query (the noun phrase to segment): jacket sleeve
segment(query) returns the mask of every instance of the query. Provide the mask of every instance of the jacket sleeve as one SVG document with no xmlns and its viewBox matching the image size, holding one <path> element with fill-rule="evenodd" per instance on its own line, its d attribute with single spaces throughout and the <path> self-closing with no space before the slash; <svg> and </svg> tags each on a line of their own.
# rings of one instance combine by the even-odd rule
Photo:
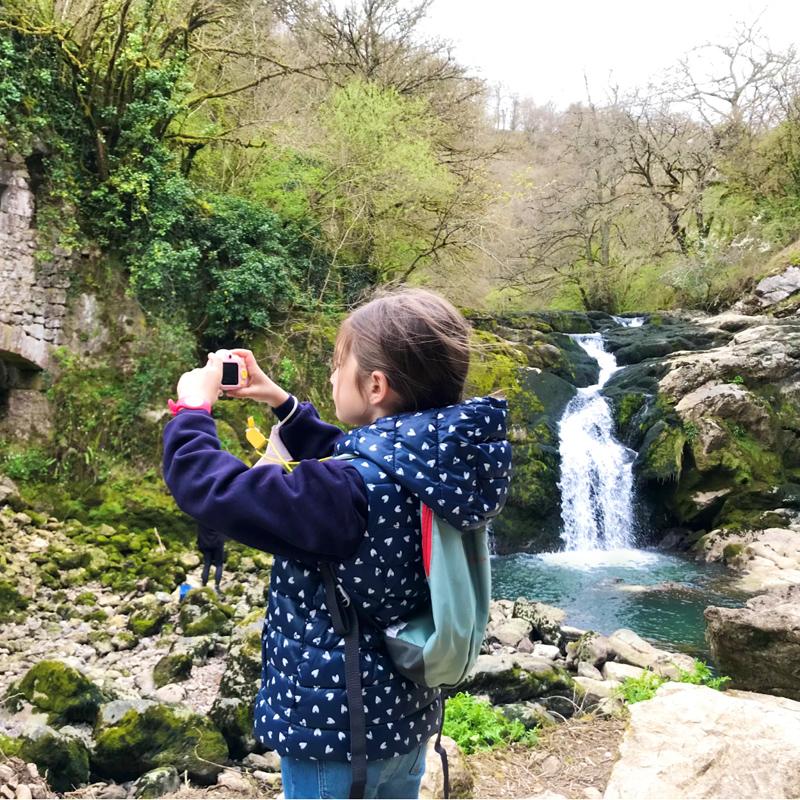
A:
<svg viewBox="0 0 800 800">
<path fill-rule="evenodd" d="M 320 419 L 318 412 L 311 402 L 298 402 L 292 395 L 281 405 L 272 410 L 281 422 L 280 437 L 295 460 L 326 457 L 332 455 L 336 443 L 344 434 L 341 429 Z M 298 407 L 293 411 L 296 402 Z"/>
<path fill-rule="evenodd" d="M 184 410 L 166 425 L 164 436 L 164 478 L 179 507 L 203 525 L 213 528 L 246 545 L 271 553 L 301 560 L 342 561 L 353 555 L 366 529 L 368 512 L 366 487 L 358 470 L 347 462 L 336 460 L 324 461 L 306 460 L 287 475 L 278 465 L 265 465 L 251 468 L 231 454 L 221 450 L 213 418 L 205 412 Z"/>
</svg>

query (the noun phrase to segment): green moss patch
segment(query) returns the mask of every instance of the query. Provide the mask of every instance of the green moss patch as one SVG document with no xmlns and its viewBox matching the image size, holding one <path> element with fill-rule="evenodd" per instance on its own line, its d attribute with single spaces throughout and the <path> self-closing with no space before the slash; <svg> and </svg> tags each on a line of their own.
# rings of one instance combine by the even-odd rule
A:
<svg viewBox="0 0 800 800">
<path fill-rule="evenodd" d="M 96 746 L 92 761 L 93 770 L 100 776 L 118 781 L 129 781 L 160 766 L 173 766 L 180 772 L 187 771 L 191 779 L 203 784 L 212 784 L 228 760 L 228 749 L 222 734 L 206 717 L 191 712 L 187 709 L 153 704 L 140 711 L 133 707 L 114 723 L 100 728 L 96 733 Z"/>
<path fill-rule="evenodd" d="M 6 694 L 6 705 L 13 708 L 17 707 L 21 699 L 26 700 L 38 710 L 48 714 L 48 721 L 52 724 L 64 724 L 72 722 L 84 722 L 92 724 L 95 720 L 100 705 L 108 700 L 108 696 L 80 672 L 60 661 L 42 661 L 32 667 L 20 681 L 10 687 Z"/>
</svg>

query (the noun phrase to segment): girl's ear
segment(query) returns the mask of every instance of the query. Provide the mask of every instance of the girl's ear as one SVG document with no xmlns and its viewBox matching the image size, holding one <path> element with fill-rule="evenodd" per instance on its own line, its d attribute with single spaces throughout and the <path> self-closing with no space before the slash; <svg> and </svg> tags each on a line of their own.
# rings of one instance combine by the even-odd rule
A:
<svg viewBox="0 0 800 800">
<path fill-rule="evenodd" d="M 370 373 L 367 384 L 367 396 L 370 403 L 375 406 L 388 406 L 392 404 L 394 397 L 394 392 L 391 388 L 385 373 L 379 370 L 375 370 Z"/>
</svg>

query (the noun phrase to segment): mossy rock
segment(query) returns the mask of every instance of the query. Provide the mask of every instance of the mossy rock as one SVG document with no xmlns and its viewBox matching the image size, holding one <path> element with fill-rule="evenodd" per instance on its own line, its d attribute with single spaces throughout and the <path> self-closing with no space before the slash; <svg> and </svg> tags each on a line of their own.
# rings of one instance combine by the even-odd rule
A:
<svg viewBox="0 0 800 800">
<path fill-rule="evenodd" d="M 47 713 L 50 724 L 63 724 L 74 722 L 94 723 L 99 707 L 110 699 L 108 695 L 77 670 L 59 661 L 45 661 L 37 662 L 20 681 L 10 686 L 5 695 L 5 705 L 16 711 L 23 698 L 38 710 Z"/>
<path fill-rule="evenodd" d="M 132 795 L 136 798 L 160 798 L 173 793 L 179 789 L 181 783 L 179 774 L 173 766 L 166 766 L 157 768 L 146 773 L 136 780 L 132 788 Z"/>
<path fill-rule="evenodd" d="M 163 656 L 156 664 L 153 670 L 153 675 L 154 685 L 158 688 L 168 684 L 181 682 L 187 680 L 190 676 L 193 664 L 192 656 L 187 653 L 176 653 Z"/>
<path fill-rule="evenodd" d="M 169 610 L 167 606 L 154 598 L 149 598 L 130 614 L 128 625 L 129 629 L 138 636 L 152 636 L 159 632 L 169 617 Z"/>
<path fill-rule="evenodd" d="M 459 686 L 459 690 L 471 693 L 488 695 L 493 704 L 516 703 L 535 698 L 546 697 L 555 694 L 572 693 L 574 686 L 572 679 L 565 670 L 544 659 L 521 654 L 515 657 L 483 655 L 479 657 L 474 669 L 463 683 Z"/>
<path fill-rule="evenodd" d="M 681 425 L 670 425 L 666 420 L 661 420 L 652 426 L 645 437 L 644 442 L 638 456 L 635 467 L 640 477 L 647 481 L 655 481 L 660 483 L 673 482 L 677 481 L 680 477 L 683 464 L 683 454 L 686 441 L 686 435 Z"/>
<path fill-rule="evenodd" d="M 121 717 L 112 722 L 101 722 L 96 731 L 96 745 L 92 760 L 93 770 L 102 777 L 127 782 L 161 766 L 173 766 L 180 772 L 186 771 L 190 779 L 202 784 L 212 784 L 228 760 L 228 749 L 222 734 L 206 717 L 194 713 L 187 707 L 140 703 L 126 711 Z"/>
<path fill-rule="evenodd" d="M 182 602 L 179 618 L 179 622 L 181 629 L 186 636 L 200 636 L 212 633 L 225 633 L 230 627 L 230 619 L 233 615 L 233 609 L 219 601 L 213 591 L 208 588 L 190 590 Z"/>
<path fill-rule="evenodd" d="M 244 758 L 247 754 L 256 750 L 258 744 L 253 732 L 254 702 L 232 697 L 217 697 L 214 702 L 209 712 L 209 717 L 221 732 L 228 746 L 231 757 L 238 760 Z"/>
<path fill-rule="evenodd" d="M 0 756 L 7 758 L 11 758 L 19 755 L 23 745 L 22 739 L 8 736 L 4 734 L 0 734 Z"/>
<path fill-rule="evenodd" d="M 17 591 L 16 587 L 11 583 L 4 580 L 0 580 L 0 622 L 4 621 L 17 612 L 24 611 L 27 606 L 29 601 Z"/>
<path fill-rule="evenodd" d="M 26 761 L 35 763 L 40 773 L 47 776 L 48 783 L 53 790 L 60 792 L 68 792 L 88 782 L 90 777 L 90 756 L 88 747 L 81 738 L 45 727 L 38 730 L 29 737 L 23 738 L 19 755 Z"/>
<path fill-rule="evenodd" d="M 97 596 L 92 592 L 88 591 L 80 594 L 76 597 L 74 601 L 76 605 L 94 605 L 97 601 Z"/>
</svg>

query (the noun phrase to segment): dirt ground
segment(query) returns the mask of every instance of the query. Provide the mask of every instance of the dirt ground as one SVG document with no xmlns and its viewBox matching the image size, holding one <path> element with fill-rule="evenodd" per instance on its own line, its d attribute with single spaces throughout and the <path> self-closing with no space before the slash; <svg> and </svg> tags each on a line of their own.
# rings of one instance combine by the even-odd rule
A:
<svg viewBox="0 0 800 800">
<path fill-rule="evenodd" d="M 579 719 L 573 719 L 542 732 L 539 744 L 534 748 L 515 746 L 509 749 L 474 754 L 468 759 L 475 778 L 474 798 L 528 798 L 544 792 L 550 792 L 577 800 L 602 797 L 613 767 L 618 758 L 618 748 L 626 726 L 626 719 L 605 719 L 585 716 Z"/>
</svg>

